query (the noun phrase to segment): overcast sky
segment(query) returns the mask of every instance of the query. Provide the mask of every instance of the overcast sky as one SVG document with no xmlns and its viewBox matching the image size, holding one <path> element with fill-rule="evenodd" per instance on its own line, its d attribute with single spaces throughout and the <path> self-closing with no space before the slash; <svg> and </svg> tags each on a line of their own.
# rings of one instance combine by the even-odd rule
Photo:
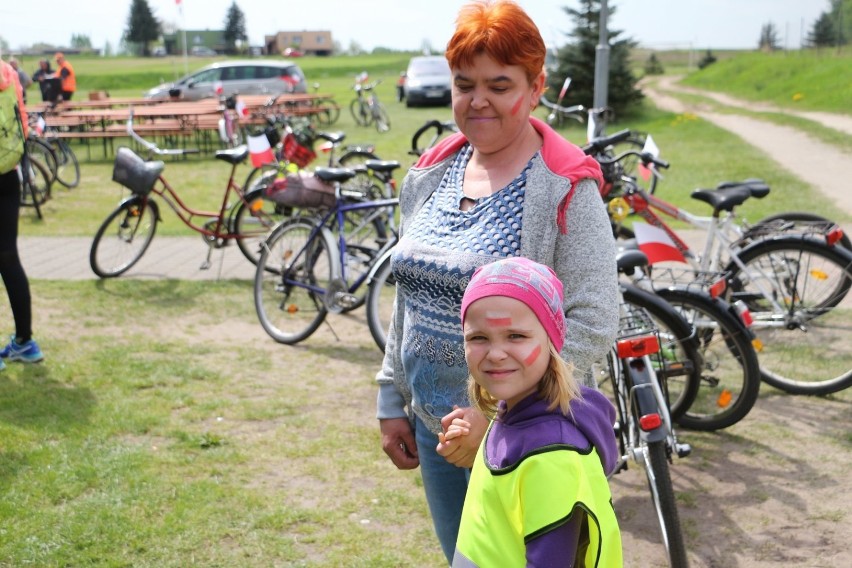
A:
<svg viewBox="0 0 852 568">
<path fill-rule="evenodd" d="M 762 25 L 770 21 L 775 25 L 781 45 L 796 49 L 821 12 L 828 10 L 829 0 L 609 0 L 616 9 L 609 26 L 647 47 L 662 49 L 679 48 L 756 48 Z M 426 40 L 437 50 L 442 50 L 450 36 L 461 0 L 312 0 L 295 2 L 286 0 L 236 0 L 244 14 L 250 43 L 261 46 L 265 35 L 281 30 L 330 30 L 335 41 L 345 48 L 353 41 L 368 51 L 377 46 L 418 51 Z M 0 6 L 0 35 L 13 50 L 39 41 L 67 47 L 73 33 L 89 36 L 94 47 L 103 48 L 107 40 L 115 50 L 128 18 L 131 0 L 3 0 Z M 182 0 L 183 17 L 174 0 L 148 0 L 156 18 L 190 29 L 222 29 L 231 0 Z M 578 0 L 519 0 L 533 18 L 548 43 L 562 44 L 574 24 L 562 8 L 579 6 Z"/>
</svg>

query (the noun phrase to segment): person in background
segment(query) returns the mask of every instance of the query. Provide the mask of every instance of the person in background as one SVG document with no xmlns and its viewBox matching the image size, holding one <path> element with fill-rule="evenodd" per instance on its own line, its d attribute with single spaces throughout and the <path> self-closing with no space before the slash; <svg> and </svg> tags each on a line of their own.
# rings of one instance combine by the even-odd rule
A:
<svg viewBox="0 0 852 568">
<path fill-rule="evenodd" d="M 10 303 L 15 326 L 15 333 L 8 344 L 0 350 L 0 369 L 5 368 L 5 361 L 18 361 L 32 363 L 42 361 L 44 357 L 37 343 L 32 338 L 32 328 L 31 299 L 29 283 L 18 253 L 17 244 L 21 186 L 17 164 L 20 154 L 15 153 L 18 157 L 14 162 L 0 168 L 0 272 Z M 11 123 L 0 125 L 3 136 L 15 137 L 20 143 L 20 152 L 23 152 L 23 141 L 27 133 L 27 118 L 23 98 L 23 91 L 20 85 L 17 72 L 9 65 L 0 60 L 0 97 L 16 97 L 21 117 L 21 127 Z M 17 118 L 12 117 L 13 122 L 17 123 Z M 11 145 L 3 144 L 6 148 Z"/>
<path fill-rule="evenodd" d="M 622 545 L 607 478 L 617 465 L 618 449 L 614 432 L 615 408 L 601 392 L 577 384 L 570 368 L 560 356 L 565 334 L 562 284 L 551 268 L 520 257 L 501 259 L 476 270 L 463 295 L 461 310 L 465 355 L 470 374 L 467 391 L 472 404 L 492 420 L 476 458 L 466 496 L 453 565 L 466 568 L 501 566 L 621 567 Z M 471 423 L 456 417 L 439 436 L 440 441 L 454 440 L 469 434 Z"/>
<path fill-rule="evenodd" d="M 61 96 L 63 101 L 70 101 L 76 89 L 76 78 L 74 70 L 70 63 L 66 59 L 62 52 L 57 52 L 54 57 L 58 67 L 56 74 L 60 80 Z"/>
<path fill-rule="evenodd" d="M 17 72 L 19 79 L 20 84 L 22 88 L 23 94 L 23 102 L 26 103 L 26 92 L 28 88 L 33 82 L 33 81 L 25 71 L 21 68 L 19 63 L 17 59 L 13 57 L 9 61 L 9 65 Z"/>
<path fill-rule="evenodd" d="M 473 2 L 462 6 L 446 54 L 452 73 L 452 115 L 460 130 L 425 152 L 404 179 L 400 193 L 401 235 L 391 260 L 396 287 L 395 305 L 382 366 L 376 377 L 379 387 L 377 406 L 382 448 L 398 469 L 420 468 L 426 498 L 438 538 L 448 562 L 452 561 L 471 466 L 489 422 L 467 399 L 468 372 L 458 315 L 465 287 L 477 267 L 504 257 L 525 257 L 553 268 L 565 288 L 564 307 L 568 323 L 562 357 L 574 366 L 578 378 L 593 386 L 591 366 L 604 359 L 615 338 L 618 321 L 618 291 L 614 240 L 599 189 L 602 179 L 599 164 L 531 114 L 545 88 L 545 44 L 534 22 L 514 1 L 502 0 L 494 2 Z M 439 443 L 442 424 L 458 418 L 471 424 L 469 435 Z"/>
<path fill-rule="evenodd" d="M 50 63 L 47 59 L 42 59 L 38 61 L 39 68 L 33 74 L 32 78 L 34 82 L 38 82 L 43 102 L 55 102 L 59 94 L 59 86 L 60 80 L 55 78 Z"/>
</svg>

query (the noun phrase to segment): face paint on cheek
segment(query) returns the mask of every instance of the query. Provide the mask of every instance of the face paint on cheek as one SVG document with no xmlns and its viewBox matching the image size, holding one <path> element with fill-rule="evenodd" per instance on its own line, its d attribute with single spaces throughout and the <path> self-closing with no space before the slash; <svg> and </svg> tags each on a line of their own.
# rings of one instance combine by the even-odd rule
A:
<svg viewBox="0 0 852 568">
<path fill-rule="evenodd" d="M 516 102 L 513 106 L 510 111 L 512 116 L 516 115 L 519 111 L 523 102 L 524 98 L 523 94 Z"/>
<path fill-rule="evenodd" d="M 541 345 L 537 345 L 523 361 L 526 365 L 530 365 L 537 360 L 542 351 Z"/>
</svg>

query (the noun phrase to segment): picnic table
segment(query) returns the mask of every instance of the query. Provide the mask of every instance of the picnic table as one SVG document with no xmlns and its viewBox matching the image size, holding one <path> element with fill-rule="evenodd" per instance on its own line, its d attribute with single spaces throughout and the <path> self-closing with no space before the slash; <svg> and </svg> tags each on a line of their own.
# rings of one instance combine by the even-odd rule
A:
<svg viewBox="0 0 852 568">
<path fill-rule="evenodd" d="M 323 109 L 316 102 L 329 99 L 331 95 L 311 94 L 287 94 L 274 97 L 267 95 L 239 95 L 238 99 L 246 109 L 246 114 L 237 116 L 235 109 L 227 109 L 220 98 L 208 98 L 195 101 L 109 98 L 90 101 L 68 101 L 55 105 L 33 105 L 32 111 L 42 112 L 47 126 L 56 128 L 58 137 L 85 140 L 99 139 L 103 141 L 105 155 L 112 150 L 112 139 L 127 136 L 126 125 L 132 113 L 134 120 L 134 129 L 141 134 L 156 137 L 195 137 L 198 144 L 206 148 L 217 146 L 219 123 L 225 112 L 233 112 L 241 124 L 264 124 L 269 114 L 309 114 Z"/>
</svg>

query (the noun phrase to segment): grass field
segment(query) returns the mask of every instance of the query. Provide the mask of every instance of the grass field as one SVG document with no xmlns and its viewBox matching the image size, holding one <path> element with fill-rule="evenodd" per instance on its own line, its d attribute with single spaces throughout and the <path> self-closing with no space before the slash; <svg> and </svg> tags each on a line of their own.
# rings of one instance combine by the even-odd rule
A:
<svg viewBox="0 0 852 568">
<path fill-rule="evenodd" d="M 169 567 L 202 566 L 406 567 L 441 566 L 443 558 L 432 532 L 418 471 L 397 472 L 381 451 L 375 419 L 375 372 L 382 360 L 367 330 L 363 310 L 335 317 L 303 345 L 285 346 L 272 343 L 256 322 L 250 283 L 120 280 L 84 282 L 32 281 L 35 327 L 48 361 L 38 366 L 9 365 L 0 379 L 0 566 L 98 566 Z M 794 520 L 779 519 L 741 498 L 720 499 L 700 483 L 683 490 L 685 476 L 706 474 L 707 482 L 734 471 L 748 492 L 768 492 L 761 500 L 770 502 L 777 486 L 760 483 L 770 466 L 779 467 L 778 479 L 806 490 L 800 479 L 817 479 L 824 486 L 827 474 L 797 471 L 802 456 L 787 459 L 768 447 L 778 437 L 777 421 L 744 422 L 721 434 L 688 434 L 697 452 L 679 470 L 678 497 L 688 531 L 688 546 L 711 547 L 741 530 L 746 536 L 720 547 L 716 565 L 724 565 L 738 546 L 749 556 L 749 538 L 781 523 L 792 525 L 814 513 L 794 499 Z M 651 133 L 672 167 L 659 188 L 660 196 L 698 212 L 704 207 L 688 198 L 691 190 L 729 179 L 764 177 L 774 190 L 772 196 L 743 208 L 751 220 L 781 210 L 809 210 L 836 217 L 832 204 L 741 140 L 695 117 L 658 112 L 648 105 L 609 126 L 610 132 L 626 127 Z M 349 142 L 375 142 L 378 155 L 410 165 L 415 159 L 407 153 L 413 131 L 429 118 L 451 119 L 450 108 L 407 109 L 393 98 L 395 80 L 409 56 L 298 60 L 309 78 L 348 106 L 353 75 L 363 70 L 383 80 L 378 92 L 391 114 L 392 128 L 387 134 L 356 126 L 345 110 L 335 128 L 346 132 Z M 111 181 L 111 159 L 78 145 L 83 179 L 78 189 L 55 188 L 42 221 L 25 209 L 20 222 L 21 235 L 90 236 L 126 191 Z M 80 91 L 105 89 L 115 96 L 134 96 L 182 68 L 182 60 L 73 59 L 80 76 Z M 167 164 L 165 174 L 194 206 L 216 207 L 229 166 L 204 156 Z M 849 455 L 848 406 L 852 392 L 831 397 L 832 409 L 815 446 Z M 786 421 L 789 398 L 764 388 L 759 406 L 772 402 L 778 422 Z M 172 212 L 165 213 L 157 234 L 190 234 Z M 648 505 L 643 480 L 637 477 L 639 489 L 618 501 L 628 509 L 631 501 Z M 742 524 L 737 504 L 744 501 L 758 517 L 753 528 Z M 586 132 L 580 125 L 561 131 L 568 139 L 581 144 Z M 757 450 L 771 455 L 746 467 L 741 464 Z M 636 519 L 625 519 L 625 535 L 640 533 Z M 2 336 L 10 332 L 11 315 L 2 307 Z M 806 414 L 810 433 L 818 410 Z M 193 58 L 191 71 L 207 61 Z"/>
</svg>

